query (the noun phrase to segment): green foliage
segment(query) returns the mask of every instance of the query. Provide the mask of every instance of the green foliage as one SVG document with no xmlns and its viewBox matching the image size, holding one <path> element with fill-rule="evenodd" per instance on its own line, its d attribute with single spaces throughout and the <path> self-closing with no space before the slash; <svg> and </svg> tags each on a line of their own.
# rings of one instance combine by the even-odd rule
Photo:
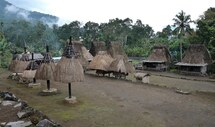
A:
<svg viewBox="0 0 215 127">
<path fill-rule="evenodd" d="M 170 52 L 174 61 L 178 61 L 182 55 L 180 55 L 180 50 L 185 51 L 190 43 L 204 43 L 210 51 L 212 55 L 213 59 L 215 59 L 215 16 L 215 8 L 209 8 L 204 14 L 197 22 L 197 30 L 195 31 L 191 29 L 189 25 L 192 21 L 190 18 L 190 15 L 187 15 L 182 11 L 176 15 L 176 16 L 173 20 L 175 21 L 174 25 L 167 25 L 162 31 L 155 33 L 151 26 L 143 24 L 141 20 L 138 20 L 135 22 L 128 18 L 124 19 L 118 19 L 118 18 L 109 20 L 109 22 L 100 24 L 93 22 L 87 22 L 82 28 L 80 21 L 73 21 L 69 24 L 65 24 L 62 26 L 57 26 L 55 23 L 51 28 L 47 25 L 41 22 L 32 23 L 28 21 L 22 20 L 10 20 L 6 22 L 0 22 L 0 29 L 4 34 L 7 41 L 11 43 L 7 50 L 13 51 L 16 49 L 19 53 L 23 52 L 23 48 L 25 44 L 26 44 L 30 52 L 45 52 L 45 45 L 50 45 L 50 52 L 55 56 L 61 55 L 66 41 L 71 35 L 73 40 L 83 40 L 85 46 L 89 49 L 92 41 L 105 41 L 107 44 L 112 41 L 116 41 L 123 44 L 125 50 L 128 56 L 141 56 L 146 57 L 150 54 L 151 50 L 154 45 L 163 44 L 169 47 Z M 6 44 L 5 41 L 1 41 L 2 47 Z M 1 48 L 2 52 L 4 50 Z"/>
<path fill-rule="evenodd" d="M 198 20 L 197 21 L 197 26 L 198 28 L 196 32 L 196 37 L 200 43 L 204 43 L 211 53 L 213 59 L 215 59 L 215 35 L 214 37 L 215 33 L 215 8 L 210 8 L 206 11 L 205 11 L 203 16 Z"/>
<path fill-rule="evenodd" d="M 33 52 L 45 52 L 45 45 L 49 45 L 49 46 L 51 50 L 49 51 L 56 50 L 54 54 L 58 56 L 61 55 L 56 52 L 62 47 L 60 42 L 56 33 L 54 33 L 54 29 L 52 29 L 45 24 L 41 22 L 33 23 L 23 20 L 15 20 L 7 23 L 4 23 L 4 27 L 3 25 L 2 30 L 4 32 L 6 39 L 7 37 L 8 42 L 11 42 L 12 46 L 11 44 L 10 50 L 16 50 L 20 53 L 23 52 L 23 48 L 26 44 L 28 51 Z"/>
<path fill-rule="evenodd" d="M 9 49 L 9 45 L 6 40 L 3 34 L 1 32 L 0 34 L 0 68 L 7 68 L 12 58 L 12 56 Z"/>
</svg>

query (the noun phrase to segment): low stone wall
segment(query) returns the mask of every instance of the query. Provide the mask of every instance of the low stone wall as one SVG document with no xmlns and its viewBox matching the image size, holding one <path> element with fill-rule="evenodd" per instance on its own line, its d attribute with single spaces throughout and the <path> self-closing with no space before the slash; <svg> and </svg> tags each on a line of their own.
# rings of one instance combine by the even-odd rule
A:
<svg viewBox="0 0 215 127">
<path fill-rule="evenodd" d="M 0 121 L 0 127 L 30 127 L 28 126 L 35 127 L 60 127 L 62 126 L 58 124 L 49 119 L 48 117 L 41 112 L 31 107 L 24 101 L 18 98 L 12 93 L 5 91 L 7 92 L 0 92 Z"/>
</svg>

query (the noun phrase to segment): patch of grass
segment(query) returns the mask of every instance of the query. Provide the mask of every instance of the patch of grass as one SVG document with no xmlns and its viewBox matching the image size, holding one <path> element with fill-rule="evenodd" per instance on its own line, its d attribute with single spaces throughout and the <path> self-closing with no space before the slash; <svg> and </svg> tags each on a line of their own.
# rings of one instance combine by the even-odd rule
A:
<svg viewBox="0 0 215 127">
<path fill-rule="evenodd" d="M 132 64 L 134 65 L 141 64 L 141 61 L 137 60 L 132 60 Z"/>
<path fill-rule="evenodd" d="M 170 69 L 170 72 L 175 73 L 177 72 L 177 69 Z"/>
</svg>

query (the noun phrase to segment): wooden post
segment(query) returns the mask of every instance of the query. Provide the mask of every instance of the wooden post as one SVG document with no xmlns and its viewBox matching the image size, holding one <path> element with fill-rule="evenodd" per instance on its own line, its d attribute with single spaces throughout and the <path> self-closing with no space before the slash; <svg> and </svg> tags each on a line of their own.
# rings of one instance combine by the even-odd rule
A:
<svg viewBox="0 0 215 127">
<path fill-rule="evenodd" d="M 47 89 L 50 90 L 50 80 L 47 80 Z"/>
<path fill-rule="evenodd" d="M 70 99 L 72 97 L 71 88 L 71 83 L 68 83 L 68 85 L 69 97 Z"/>
</svg>

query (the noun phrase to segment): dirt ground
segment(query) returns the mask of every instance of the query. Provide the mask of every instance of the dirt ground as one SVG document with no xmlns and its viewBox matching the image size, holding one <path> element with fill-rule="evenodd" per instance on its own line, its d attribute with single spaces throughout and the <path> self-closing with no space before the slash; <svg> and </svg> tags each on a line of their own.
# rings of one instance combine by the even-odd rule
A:
<svg viewBox="0 0 215 127">
<path fill-rule="evenodd" d="M 23 84 L 18 84 L 14 81 L 5 78 L 10 74 L 6 71 L 0 73 L 0 91 L 6 90 L 12 92 L 20 98 L 28 102 L 29 105 L 43 112 L 55 121 L 66 127 L 144 127 L 215 127 L 215 94 L 211 93 L 193 92 L 189 95 L 184 95 L 176 93 L 174 89 L 139 83 L 135 83 L 130 81 L 121 80 L 105 77 L 100 77 L 90 74 L 85 74 L 85 82 L 76 83 L 72 83 L 72 94 L 76 96 L 79 102 L 78 104 L 74 105 L 65 104 L 63 100 L 67 95 L 67 85 L 65 84 L 55 82 L 51 82 L 51 87 L 57 88 L 60 92 L 60 94 L 52 96 L 41 96 L 37 94 L 45 87 L 45 81 L 39 81 L 43 84 L 43 88 L 34 89 L 25 87 Z M 183 83 L 189 85 L 192 81 L 185 80 L 181 79 Z M 157 77 L 158 82 L 164 78 L 158 79 Z M 175 82 L 169 78 L 170 82 Z M 211 87 L 215 87 L 213 82 Z M 193 81 L 193 85 L 197 82 Z"/>
</svg>

